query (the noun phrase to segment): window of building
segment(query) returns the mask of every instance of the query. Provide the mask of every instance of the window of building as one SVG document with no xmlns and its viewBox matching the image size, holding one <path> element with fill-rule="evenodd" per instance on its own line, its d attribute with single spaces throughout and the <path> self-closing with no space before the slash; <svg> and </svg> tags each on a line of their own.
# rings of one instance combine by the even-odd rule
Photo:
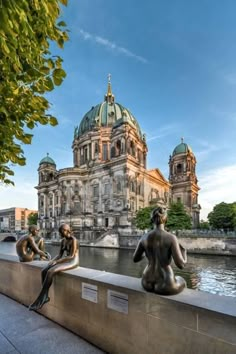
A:
<svg viewBox="0 0 236 354">
<path fill-rule="evenodd" d="M 108 200 L 107 200 L 104 205 L 104 210 L 105 212 L 109 212 L 110 201 Z"/>
<path fill-rule="evenodd" d="M 109 218 L 105 218 L 105 227 L 108 227 L 109 225 Z"/>
<path fill-rule="evenodd" d="M 99 185 L 97 184 L 98 185 L 94 185 L 93 188 L 93 196 L 95 197 L 99 197 Z"/>
<path fill-rule="evenodd" d="M 110 186 L 110 184 L 109 183 L 105 183 L 104 186 L 104 194 L 109 194 Z"/>
<path fill-rule="evenodd" d="M 88 160 L 88 147 L 86 147 L 88 146 L 84 147 L 83 155 L 84 159 L 84 162 L 87 162 Z"/>
<path fill-rule="evenodd" d="M 95 151 L 94 151 L 96 155 L 99 151 L 99 147 L 97 142 L 95 142 Z"/>
<path fill-rule="evenodd" d="M 117 187 L 117 193 L 120 193 L 122 188 L 121 182 L 120 179 L 118 179 L 116 189 Z"/>
<path fill-rule="evenodd" d="M 116 150 L 118 157 L 121 153 L 121 142 L 119 139 L 116 144 Z"/>
<path fill-rule="evenodd" d="M 98 212 L 98 203 L 94 203 L 93 206 L 93 212 L 96 213 Z"/>
<path fill-rule="evenodd" d="M 177 164 L 177 173 L 181 173 L 183 171 L 183 167 L 182 164 Z"/>
<path fill-rule="evenodd" d="M 111 149 L 111 158 L 115 157 L 115 153 L 116 151 L 114 146 L 112 146 Z"/>
<path fill-rule="evenodd" d="M 103 143 L 103 159 L 104 161 L 108 160 L 108 152 L 107 143 Z"/>
<path fill-rule="evenodd" d="M 177 197 L 177 201 L 178 203 L 181 202 L 181 197 Z"/>
</svg>

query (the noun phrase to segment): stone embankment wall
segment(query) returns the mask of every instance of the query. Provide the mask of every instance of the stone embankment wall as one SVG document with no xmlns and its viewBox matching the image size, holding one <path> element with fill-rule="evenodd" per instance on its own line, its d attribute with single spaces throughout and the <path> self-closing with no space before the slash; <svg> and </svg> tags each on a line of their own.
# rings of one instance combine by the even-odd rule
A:
<svg viewBox="0 0 236 354">
<path fill-rule="evenodd" d="M 228 237 L 216 236 L 212 237 L 208 236 L 198 236 L 198 237 L 191 235 L 186 234 L 178 236 L 179 242 L 187 249 L 189 253 L 209 254 L 222 255 L 229 255 L 236 256 L 236 237 Z M 119 243 L 121 248 L 135 248 L 141 236 L 119 236 Z"/>
<path fill-rule="evenodd" d="M 154 294 L 148 293 L 142 289 L 140 279 L 83 268 L 79 268 L 56 275 L 49 293 L 51 300 L 38 312 L 77 334 L 109 353 L 136 354 L 178 354 L 187 353 L 200 354 L 204 353 L 211 354 L 236 354 L 236 299 L 187 289 L 178 295 L 165 297 Z M 0 291 L 27 306 L 35 300 L 41 288 L 40 279 L 40 270 L 48 262 L 38 261 L 27 263 L 19 263 L 15 256 L 0 255 Z"/>
</svg>

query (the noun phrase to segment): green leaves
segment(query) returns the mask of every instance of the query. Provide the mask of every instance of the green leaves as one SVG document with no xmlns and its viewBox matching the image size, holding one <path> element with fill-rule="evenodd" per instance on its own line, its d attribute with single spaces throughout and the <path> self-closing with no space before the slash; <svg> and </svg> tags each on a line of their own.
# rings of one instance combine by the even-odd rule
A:
<svg viewBox="0 0 236 354">
<path fill-rule="evenodd" d="M 136 227 L 141 230 L 150 229 L 152 224 L 151 223 L 151 214 L 152 210 L 156 207 L 153 206 L 151 207 L 146 207 L 139 210 L 138 211 L 136 215 L 135 222 Z"/>
<path fill-rule="evenodd" d="M 60 86 L 63 80 L 66 76 L 66 74 L 64 70 L 60 68 L 56 69 L 53 72 L 53 76 L 54 84 L 58 86 L 59 84 Z"/>
<path fill-rule="evenodd" d="M 60 16 L 60 4 L 67 5 L 67 1 L 59 0 L 27 0 L 15 1 L 9 0 L 4 2 L 4 6 L 0 10 L 0 115 L 0 180 L 7 184 L 12 182 L 6 177 L 15 175 L 10 168 L 11 164 L 23 165 L 26 163 L 21 145 L 16 142 L 18 141 L 22 144 L 31 144 L 33 135 L 26 132 L 25 129 L 33 129 L 39 124 L 49 124 L 53 126 L 58 124 L 56 117 L 48 115 L 49 103 L 43 95 L 47 92 L 51 91 L 57 86 L 61 84 L 66 76 L 65 72 L 62 68 L 62 59 L 58 56 L 52 56 L 50 52 L 50 42 L 54 42 L 63 48 L 64 42 L 68 40 L 68 36 L 64 21 L 58 21 Z"/>
<path fill-rule="evenodd" d="M 181 230 L 185 229 L 187 230 L 192 228 L 191 223 L 191 218 L 187 212 L 186 211 L 183 204 L 180 202 L 176 202 L 178 203 L 173 203 L 170 205 L 170 209 L 168 211 L 168 216 L 166 226 L 168 228 L 171 230 Z"/>
<path fill-rule="evenodd" d="M 215 205 L 212 212 L 208 214 L 208 219 L 211 226 L 215 229 L 222 229 L 225 231 L 234 230 L 236 227 L 236 202 L 232 203 L 228 203 L 222 202 L 216 205 Z"/>
</svg>

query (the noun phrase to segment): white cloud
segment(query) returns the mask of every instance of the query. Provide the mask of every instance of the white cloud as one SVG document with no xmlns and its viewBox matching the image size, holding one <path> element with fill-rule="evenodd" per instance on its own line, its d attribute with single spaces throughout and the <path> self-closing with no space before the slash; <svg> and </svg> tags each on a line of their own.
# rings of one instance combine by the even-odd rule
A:
<svg viewBox="0 0 236 354">
<path fill-rule="evenodd" d="M 80 29 L 79 32 L 84 40 L 90 40 L 96 42 L 96 43 L 105 47 L 116 52 L 135 59 L 143 63 L 147 63 L 148 61 L 144 57 L 137 55 L 129 50 L 123 47 L 119 46 L 115 43 L 110 41 L 107 39 L 87 32 L 82 29 Z"/>
<path fill-rule="evenodd" d="M 236 178 L 236 163 L 235 165 L 227 166 L 213 170 L 207 171 L 203 174 L 199 176 L 199 184 L 201 188 L 199 195 L 199 202 L 202 208 L 201 213 L 201 219 L 206 220 L 209 212 L 211 212 L 214 206 L 222 202 L 230 203 L 236 201 L 236 186 L 235 182 Z"/>
</svg>

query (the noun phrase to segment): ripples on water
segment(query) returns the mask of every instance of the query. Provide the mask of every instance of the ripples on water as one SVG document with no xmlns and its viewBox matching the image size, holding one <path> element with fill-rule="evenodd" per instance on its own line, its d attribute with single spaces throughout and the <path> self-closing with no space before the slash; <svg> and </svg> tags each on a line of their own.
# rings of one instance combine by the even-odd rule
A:
<svg viewBox="0 0 236 354">
<path fill-rule="evenodd" d="M 185 278 L 188 287 L 194 289 L 220 295 L 231 296 L 236 297 L 236 257 L 215 256 L 193 255 L 188 255 L 188 262 L 184 270 L 175 269 L 175 273 Z M 80 247 L 80 265 L 83 267 L 107 271 L 108 272 L 131 276 L 140 278 L 146 265 L 146 261 L 145 259 L 138 263 L 133 263 L 132 256 L 134 251 L 124 249 L 120 250 L 116 249 L 91 248 L 87 247 Z M 0 242 L 0 253 L 11 254 L 15 254 L 15 243 L 8 243 Z M 59 246 L 46 245 L 47 250 L 54 257 L 58 252 Z"/>
</svg>

